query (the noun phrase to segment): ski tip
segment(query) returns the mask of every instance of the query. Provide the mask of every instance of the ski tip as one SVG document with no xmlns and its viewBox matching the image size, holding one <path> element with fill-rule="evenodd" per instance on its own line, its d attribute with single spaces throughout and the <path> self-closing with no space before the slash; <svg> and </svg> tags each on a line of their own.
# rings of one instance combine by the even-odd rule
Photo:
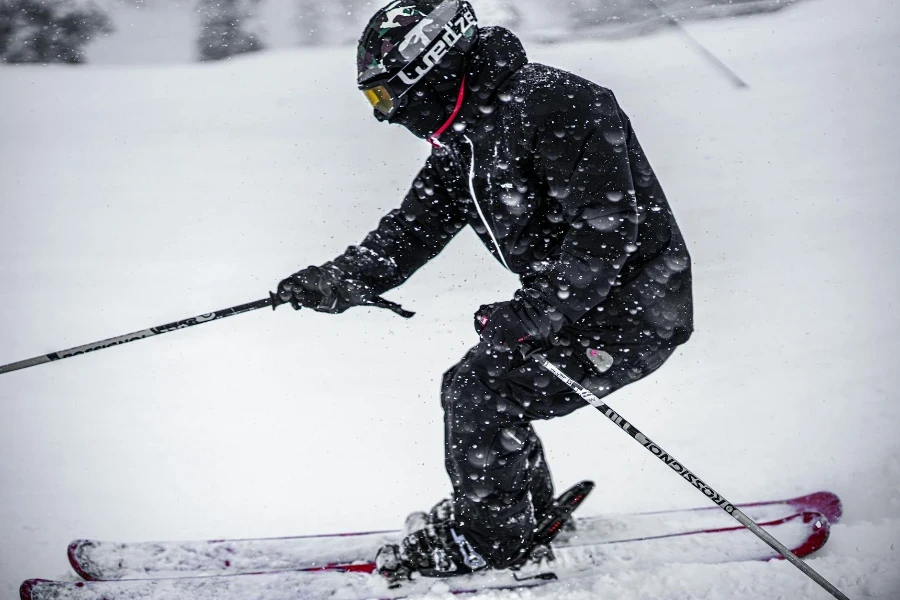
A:
<svg viewBox="0 0 900 600">
<path fill-rule="evenodd" d="M 825 516 L 830 523 L 833 524 L 838 523 L 843 513 L 842 500 L 835 494 L 828 491 L 820 491 L 808 495 L 796 498 L 787 503 L 801 510 L 807 510 L 820 513 Z"/>
<path fill-rule="evenodd" d="M 20 596 L 20 600 L 32 600 L 32 591 L 34 586 L 38 580 L 30 579 L 25 581 L 20 585 L 19 592 Z"/>
<path fill-rule="evenodd" d="M 28 579 L 21 584 L 19 592 L 20 592 L 20 600 L 40 600 L 40 596 L 35 591 L 43 584 L 50 583 L 50 581 L 43 579 Z"/>
<path fill-rule="evenodd" d="M 580 504 L 591 492 L 594 488 L 596 484 L 592 481 L 586 480 L 576 484 L 564 492 L 557 501 L 557 504 L 572 504 L 576 506 Z"/>
<path fill-rule="evenodd" d="M 588 480 L 584 480 L 574 486 L 580 489 L 586 494 L 591 492 L 594 488 L 596 484 L 592 481 Z"/>
<path fill-rule="evenodd" d="M 799 559 L 805 557 L 817 551 L 823 547 L 827 541 L 830 535 L 830 521 L 824 513 L 808 511 L 801 514 L 804 523 L 811 526 L 812 532 L 804 542 L 797 547 L 791 550 Z"/>
<path fill-rule="evenodd" d="M 549 511 L 536 526 L 534 538 L 536 545 L 548 545 L 556 538 L 567 522 L 570 522 L 572 513 L 580 506 L 596 485 L 591 481 L 582 481 L 562 493 L 554 502 Z"/>
<path fill-rule="evenodd" d="M 79 539 L 71 542 L 68 547 L 67 552 L 68 561 L 75 572 L 85 580 L 90 581 L 97 580 L 96 576 L 89 572 L 84 563 L 83 556 L 84 550 L 93 547 L 94 541 Z"/>
<path fill-rule="evenodd" d="M 561 494 L 554 502 L 554 508 L 566 511 L 566 517 L 578 507 L 586 498 L 591 492 L 595 486 L 594 482 L 586 480 L 576 484 Z"/>
<path fill-rule="evenodd" d="M 573 507 L 578 508 L 594 489 L 595 485 L 593 481 L 586 480 L 579 483 L 571 489 L 577 494 L 572 499 Z"/>
</svg>

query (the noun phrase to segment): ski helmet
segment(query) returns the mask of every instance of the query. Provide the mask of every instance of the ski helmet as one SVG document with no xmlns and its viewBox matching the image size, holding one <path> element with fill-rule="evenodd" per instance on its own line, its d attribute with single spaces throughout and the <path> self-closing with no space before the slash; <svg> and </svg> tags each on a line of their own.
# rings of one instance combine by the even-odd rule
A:
<svg viewBox="0 0 900 600">
<path fill-rule="evenodd" d="M 374 109 L 378 120 L 391 120 L 408 101 L 407 93 L 434 71 L 452 69 L 456 77 L 443 77 L 444 80 L 457 80 L 462 77 L 465 63 L 464 56 L 474 47 L 478 29 L 475 13 L 467 0 L 395 0 L 376 13 L 364 30 L 359 43 L 357 64 L 358 70 L 358 85 Z M 440 86 L 433 86 L 441 93 Z"/>
</svg>

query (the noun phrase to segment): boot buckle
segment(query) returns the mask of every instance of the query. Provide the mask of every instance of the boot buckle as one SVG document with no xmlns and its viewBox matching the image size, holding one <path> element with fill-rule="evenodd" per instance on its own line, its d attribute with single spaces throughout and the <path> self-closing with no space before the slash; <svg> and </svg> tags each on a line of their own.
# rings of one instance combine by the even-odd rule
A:
<svg viewBox="0 0 900 600">
<path fill-rule="evenodd" d="M 473 571 L 485 568 L 487 564 L 484 558 L 476 552 L 464 535 L 459 535 L 453 527 L 450 531 L 452 537 L 459 549 L 465 565 Z"/>
</svg>

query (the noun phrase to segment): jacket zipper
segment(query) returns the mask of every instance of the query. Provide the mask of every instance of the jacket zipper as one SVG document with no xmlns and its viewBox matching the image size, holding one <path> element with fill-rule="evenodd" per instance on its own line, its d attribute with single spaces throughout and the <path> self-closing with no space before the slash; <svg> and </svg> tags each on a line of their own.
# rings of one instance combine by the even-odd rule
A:
<svg viewBox="0 0 900 600">
<path fill-rule="evenodd" d="M 475 167 L 475 151 L 474 144 L 468 136 L 463 137 L 468 143 L 471 149 L 471 159 L 469 171 L 469 189 L 471 197 L 475 205 L 477 212 L 487 231 L 493 243 L 499 257 L 502 263 L 506 269 L 512 271 L 506 261 L 496 237 L 487 220 L 478 200 L 474 187 Z"/>
</svg>

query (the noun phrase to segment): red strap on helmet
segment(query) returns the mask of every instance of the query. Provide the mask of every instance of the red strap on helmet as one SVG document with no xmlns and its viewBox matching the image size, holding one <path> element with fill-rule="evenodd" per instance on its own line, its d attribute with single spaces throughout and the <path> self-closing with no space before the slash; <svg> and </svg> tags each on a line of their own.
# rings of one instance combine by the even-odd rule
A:
<svg viewBox="0 0 900 600">
<path fill-rule="evenodd" d="M 438 139 L 453 123 L 461 110 L 464 101 L 466 78 L 464 74 L 459 92 L 456 105 L 448 120 L 444 123 L 445 124 L 427 139 L 431 145 L 436 148 L 442 147 Z"/>
</svg>

